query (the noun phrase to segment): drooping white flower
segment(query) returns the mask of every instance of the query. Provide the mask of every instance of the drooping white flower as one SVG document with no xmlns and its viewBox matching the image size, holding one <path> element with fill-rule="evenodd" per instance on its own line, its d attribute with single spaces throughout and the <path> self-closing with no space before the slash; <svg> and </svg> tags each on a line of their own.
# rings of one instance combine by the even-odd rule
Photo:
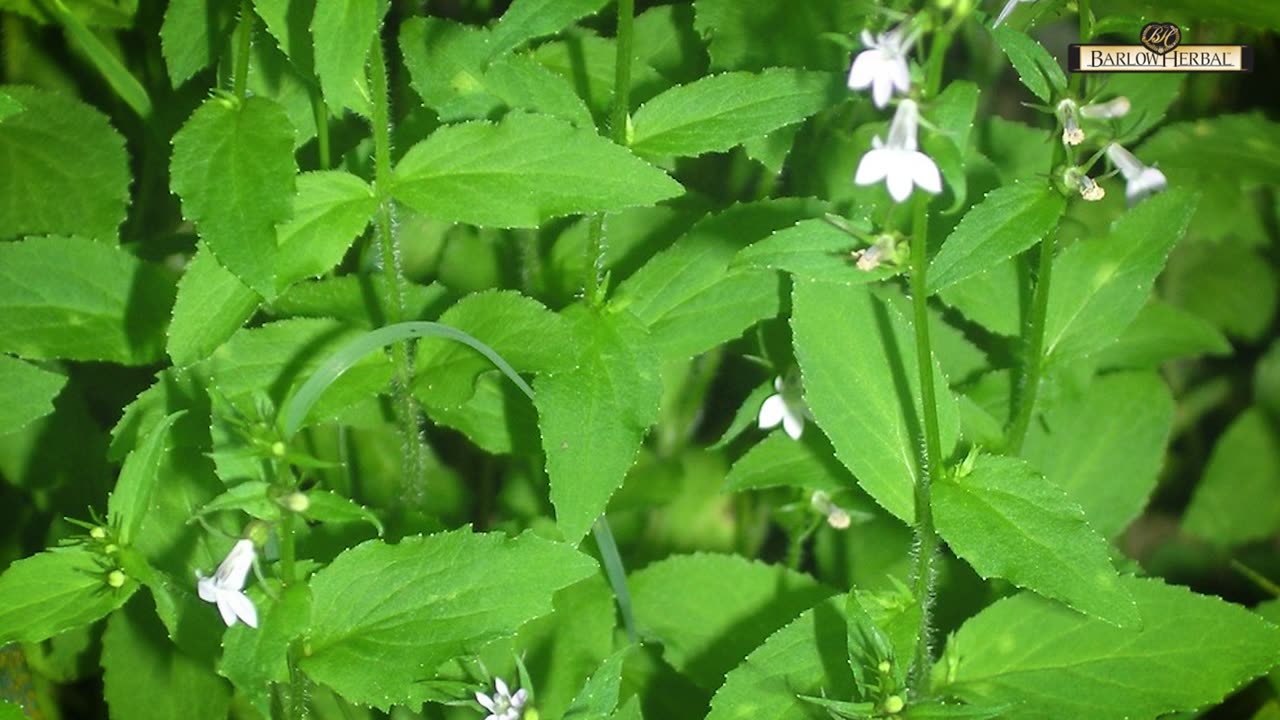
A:
<svg viewBox="0 0 1280 720">
<path fill-rule="evenodd" d="M 828 524 L 833 528 L 839 530 L 847 529 L 851 523 L 851 516 L 847 511 L 834 503 L 826 492 L 819 490 L 814 492 L 811 498 L 811 505 L 816 511 L 825 516 Z"/>
<path fill-rule="evenodd" d="M 238 620 L 253 628 L 258 626 L 257 611 L 251 600 L 243 592 L 248 573 L 256 558 L 256 553 L 252 539 L 241 539 L 236 543 L 211 577 L 206 577 L 196 570 L 198 595 L 205 602 L 215 603 L 226 625 L 233 626 Z"/>
<path fill-rule="evenodd" d="M 911 195 L 913 185 L 933 194 L 942 192 L 941 178 L 937 165 L 929 156 L 917 149 L 917 134 L 919 118 L 918 106 L 914 101 L 907 99 L 900 102 L 889 129 L 888 142 L 882 142 L 878 136 L 873 139 L 873 147 L 860 160 L 854 180 L 857 185 L 870 185 L 884 180 L 890 194 L 896 202 L 902 203 Z"/>
<path fill-rule="evenodd" d="M 886 107 L 894 90 L 904 94 L 910 90 L 910 78 L 906 56 L 915 39 L 915 35 L 903 37 L 904 25 L 873 37 L 865 28 L 861 34 L 861 41 L 866 49 L 859 53 L 852 64 L 847 81 L 848 87 L 853 90 L 872 89 L 873 103 L 879 108 Z"/>
<path fill-rule="evenodd" d="M 513 695 L 504 681 L 500 678 L 495 678 L 495 693 L 491 696 L 476 691 L 475 697 L 478 703 L 490 712 L 484 720 L 520 720 L 528 695 L 526 689 L 519 689 Z"/>
<path fill-rule="evenodd" d="M 1094 103 L 1082 106 L 1079 110 L 1081 116 L 1091 119 L 1114 119 L 1124 117 L 1132 107 L 1128 98 L 1124 96 L 1119 96 L 1111 100 L 1101 103 Z"/>
<path fill-rule="evenodd" d="M 1062 137 L 1064 145 L 1073 146 L 1079 145 L 1084 140 L 1085 135 L 1078 122 L 1078 107 L 1072 99 L 1068 98 L 1062 100 L 1057 107 L 1057 114 L 1063 125 L 1063 132 Z"/>
<path fill-rule="evenodd" d="M 785 431 L 792 439 L 799 440 L 803 431 L 807 409 L 799 394 L 799 390 L 795 383 L 787 382 L 779 376 L 774 383 L 776 393 L 768 397 L 761 406 L 758 417 L 759 428 L 768 429 L 782 424 Z"/>
<path fill-rule="evenodd" d="M 1167 181 L 1163 173 L 1154 167 L 1145 165 L 1126 149 L 1115 143 L 1110 143 L 1105 150 L 1107 155 L 1126 180 L 1126 198 L 1130 207 L 1148 196 L 1166 189 Z"/>
<path fill-rule="evenodd" d="M 997 17 L 992 26 L 993 28 L 997 27 L 1004 22 L 1011 13 L 1017 4 L 1034 2 L 1036 0 L 1008 0 Z"/>
</svg>

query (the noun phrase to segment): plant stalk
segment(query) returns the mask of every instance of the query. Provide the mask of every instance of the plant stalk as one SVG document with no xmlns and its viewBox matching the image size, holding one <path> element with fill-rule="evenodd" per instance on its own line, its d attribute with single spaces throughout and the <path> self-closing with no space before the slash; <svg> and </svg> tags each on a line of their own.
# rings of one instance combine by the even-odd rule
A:
<svg viewBox="0 0 1280 720">
<path fill-rule="evenodd" d="M 247 79 L 252 41 L 253 12 L 250 0 L 241 0 L 240 14 L 238 26 L 238 49 L 236 57 L 233 78 L 233 92 L 238 99 L 243 102 L 247 96 Z"/>
<path fill-rule="evenodd" d="M 377 205 L 375 224 L 383 273 L 386 281 L 384 303 L 388 312 L 387 323 L 393 325 L 405 321 L 405 282 L 399 267 L 399 255 L 394 232 L 393 211 L 389 97 L 387 69 L 380 34 L 376 34 L 369 52 L 369 75 L 372 100 L 372 127 L 375 161 L 375 177 L 374 186 Z M 394 399 L 404 434 L 403 478 L 409 500 L 419 501 L 424 492 L 426 458 L 418 430 L 419 409 L 412 393 L 412 368 L 408 345 L 399 342 L 391 348 L 397 378 Z"/>
<path fill-rule="evenodd" d="M 913 592 L 921 608 L 921 622 L 910 679 L 910 687 L 917 696 L 928 693 L 931 665 L 931 612 L 934 599 L 935 565 L 939 542 L 933 519 L 931 501 L 931 483 L 941 475 L 941 443 L 935 391 L 928 312 L 927 257 L 928 231 L 928 196 L 917 197 L 911 243 L 910 277 L 917 359 L 925 436 L 925 455 L 915 489 L 915 527 L 916 543 L 915 572 Z"/>
<path fill-rule="evenodd" d="M 70 39 L 79 46 L 115 92 L 140 117 L 149 117 L 153 108 L 145 89 L 120 60 L 61 0 L 46 0 L 45 7 L 63 27 Z"/>
</svg>

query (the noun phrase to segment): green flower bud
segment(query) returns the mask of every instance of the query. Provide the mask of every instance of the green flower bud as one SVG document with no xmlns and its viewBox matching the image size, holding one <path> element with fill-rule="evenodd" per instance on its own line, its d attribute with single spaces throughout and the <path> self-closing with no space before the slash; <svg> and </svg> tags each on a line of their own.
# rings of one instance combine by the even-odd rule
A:
<svg viewBox="0 0 1280 720">
<path fill-rule="evenodd" d="M 884 710 L 889 714 L 896 714 L 902 711 L 905 706 L 905 702 L 899 695 L 890 695 L 884 702 Z"/>
<path fill-rule="evenodd" d="M 107 530 L 103 527 L 99 526 L 91 529 L 89 534 L 92 539 L 97 540 L 104 540 L 107 536 Z"/>
<path fill-rule="evenodd" d="M 108 585 L 113 588 L 120 588 L 125 584 L 126 578 L 125 574 L 119 570 L 112 570 L 107 576 L 106 580 Z"/>
</svg>

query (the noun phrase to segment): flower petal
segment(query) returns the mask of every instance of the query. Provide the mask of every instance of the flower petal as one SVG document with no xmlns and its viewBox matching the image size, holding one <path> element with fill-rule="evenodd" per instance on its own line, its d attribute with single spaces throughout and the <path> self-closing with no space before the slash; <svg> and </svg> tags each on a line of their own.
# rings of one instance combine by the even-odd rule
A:
<svg viewBox="0 0 1280 720">
<path fill-rule="evenodd" d="M 804 427 L 804 420 L 803 415 L 789 412 L 784 415 L 782 422 L 785 432 L 794 440 L 800 440 Z"/>
<path fill-rule="evenodd" d="M 891 150 L 886 148 L 877 148 L 868 151 L 861 159 L 855 174 L 854 182 L 858 185 L 872 185 L 884 179 L 891 170 L 895 153 Z"/>
<path fill-rule="evenodd" d="M 879 66 L 872 85 L 873 103 L 878 108 L 885 108 L 892 96 L 893 88 L 893 80 L 890 73 L 892 72 L 891 68 L 892 62 L 890 61 Z"/>
<path fill-rule="evenodd" d="M 237 620 L 235 609 L 232 605 L 227 592 L 223 591 L 218 591 L 216 597 L 216 605 L 223 620 L 226 626 L 230 627 L 236 624 Z"/>
<path fill-rule="evenodd" d="M 218 568 L 215 574 L 216 582 L 220 587 L 233 589 L 238 591 L 243 589 L 248 573 L 254 562 L 256 555 L 253 541 L 248 539 L 241 539 L 236 543 Z"/>
<path fill-rule="evenodd" d="M 775 394 L 767 398 L 761 406 L 758 418 L 758 426 L 763 429 L 773 428 L 783 421 L 786 411 L 785 402 L 781 394 Z"/>
<path fill-rule="evenodd" d="M 904 58 L 896 58 L 894 62 L 888 64 L 886 69 L 888 76 L 892 82 L 893 86 L 900 92 L 906 94 L 910 89 L 910 76 L 908 66 Z"/>
<path fill-rule="evenodd" d="M 476 692 L 475 697 L 478 703 L 488 710 L 493 712 L 495 709 L 495 703 L 490 697 L 485 694 L 480 692 Z"/>
<path fill-rule="evenodd" d="M 889 170 L 886 180 L 887 188 L 892 198 L 898 203 L 903 203 L 909 198 L 913 186 L 911 170 L 908 166 L 908 162 L 903 153 L 895 153 L 895 166 Z"/>
<path fill-rule="evenodd" d="M 206 602 L 216 602 L 216 586 L 213 578 L 200 576 L 197 572 L 197 588 L 200 599 Z"/>
<path fill-rule="evenodd" d="M 858 54 L 853 63 L 848 76 L 847 84 L 850 89 L 859 90 L 864 89 L 871 85 L 876 76 L 876 70 L 879 64 L 877 59 L 881 53 L 877 50 L 867 50 Z"/>
<path fill-rule="evenodd" d="M 942 191 L 941 178 L 939 170 L 936 164 L 929 156 L 922 152 L 917 151 L 907 155 L 906 160 L 914 184 L 930 193 L 937 194 Z"/>
</svg>

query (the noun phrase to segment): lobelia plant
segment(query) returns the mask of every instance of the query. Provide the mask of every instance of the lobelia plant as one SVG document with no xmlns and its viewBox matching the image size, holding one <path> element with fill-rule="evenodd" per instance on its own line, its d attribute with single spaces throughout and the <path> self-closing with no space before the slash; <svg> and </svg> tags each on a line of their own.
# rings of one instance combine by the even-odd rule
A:
<svg viewBox="0 0 1280 720">
<path fill-rule="evenodd" d="M 1275 42 L 1234 28 L 1280 30 L 1280 10 L 1256 4 L 1031 0 L 757 1 L 514 0 L 510 3 L 268 0 L 137 3 L 96 0 L 0 0 L 7 50 L 0 66 L 0 604 L 0 718 L 573 718 L 1036 718 L 1273 717 L 1280 712 L 1280 345 L 1275 340 L 1280 130 L 1248 92 L 1251 75 L 1065 75 L 1062 39 L 1136 38 L 1146 21 L 1177 22 L 1186 37 Z"/>
</svg>

